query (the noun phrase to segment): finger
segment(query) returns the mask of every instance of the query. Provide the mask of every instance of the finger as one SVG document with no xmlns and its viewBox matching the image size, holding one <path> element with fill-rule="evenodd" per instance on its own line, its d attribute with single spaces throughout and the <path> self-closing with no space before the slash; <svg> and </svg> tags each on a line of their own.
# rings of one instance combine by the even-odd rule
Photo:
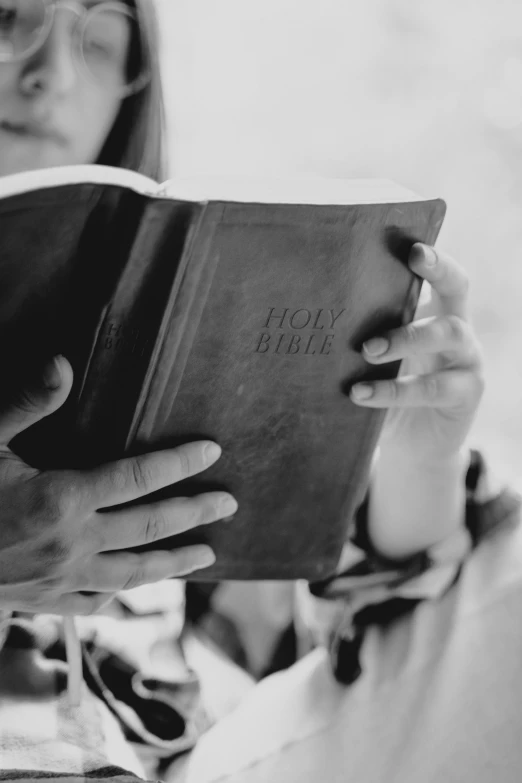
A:
<svg viewBox="0 0 522 783">
<path fill-rule="evenodd" d="M 204 524 L 208 524 L 230 516 L 237 511 L 238 504 L 230 494 L 222 492 L 210 492 L 191 498 L 176 498 L 118 512 L 98 514 L 97 518 L 99 530 L 98 541 L 98 552 L 127 549 L 132 547 L 150 544 Z"/>
<path fill-rule="evenodd" d="M 215 555 L 207 545 L 194 545 L 167 552 L 159 551 L 138 554 L 130 552 L 106 555 L 100 555 L 89 560 L 85 567 L 79 566 L 70 586 L 70 591 L 116 592 L 171 578 L 180 577 L 209 566 L 215 562 Z"/>
<path fill-rule="evenodd" d="M 405 376 L 397 379 L 355 384 L 351 389 L 350 396 L 353 402 L 367 407 L 384 408 L 432 407 L 437 408 L 475 408 L 483 392 L 483 380 L 477 373 L 466 370 L 448 370 L 421 376 Z"/>
<path fill-rule="evenodd" d="M 380 364 L 403 359 L 429 355 L 450 353 L 454 361 L 457 357 L 461 365 L 472 366 L 480 361 L 480 347 L 469 324 L 458 316 L 450 315 L 422 319 L 389 332 L 384 335 L 368 340 L 363 346 L 364 357 L 369 363 Z"/>
<path fill-rule="evenodd" d="M 177 448 L 154 452 L 140 456 L 124 459 L 84 472 L 84 477 L 90 487 L 92 498 L 93 508 L 102 508 L 120 504 L 142 497 L 203 471 L 215 462 L 221 454 L 220 446 L 210 441 L 200 441 L 183 445 Z"/>
<path fill-rule="evenodd" d="M 35 381 L 19 392 L 8 408 L 0 414 L 0 446 L 6 447 L 14 437 L 38 421 L 56 411 L 66 401 L 72 386 L 73 376 L 72 369 L 68 361 L 62 356 L 57 356 L 46 365 L 43 371 Z"/>
<path fill-rule="evenodd" d="M 62 596 L 54 603 L 50 604 L 49 608 L 41 608 L 37 611 L 41 613 L 47 613 L 56 614 L 64 616 L 83 616 L 95 614 L 109 604 L 115 598 L 115 593 L 93 593 L 85 595 L 78 593 L 69 593 Z"/>
<path fill-rule="evenodd" d="M 444 313 L 457 315 L 466 321 L 468 317 L 468 303 L 469 279 L 463 267 L 447 254 L 430 246 L 415 242 L 410 252 L 409 263 L 411 270 L 429 282 L 439 299 Z"/>
</svg>

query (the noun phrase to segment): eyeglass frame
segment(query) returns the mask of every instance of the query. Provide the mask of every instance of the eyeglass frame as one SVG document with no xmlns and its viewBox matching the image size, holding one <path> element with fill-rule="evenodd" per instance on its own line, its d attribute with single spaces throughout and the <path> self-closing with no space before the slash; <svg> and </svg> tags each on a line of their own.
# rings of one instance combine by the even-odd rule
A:
<svg viewBox="0 0 522 783">
<path fill-rule="evenodd" d="M 33 44 L 21 55 L 8 59 L 4 58 L 0 51 L 0 65 L 5 64 L 23 62 L 29 59 L 44 46 L 51 32 L 54 23 L 56 10 L 62 8 L 76 14 L 79 26 L 79 52 L 77 53 L 81 68 L 87 77 L 96 84 L 98 81 L 87 64 L 82 44 L 85 31 L 90 16 L 99 13 L 99 9 L 115 10 L 132 19 L 139 25 L 136 15 L 125 3 L 114 0 L 98 4 L 87 9 L 77 0 L 40 0 L 45 8 L 45 14 L 44 23 Z M 121 97 L 125 98 L 135 94 L 145 88 L 150 81 L 151 77 L 150 70 L 143 64 L 143 74 L 132 84 L 127 87 L 122 88 Z M 71 41 L 73 48 L 75 42 Z"/>
</svg>

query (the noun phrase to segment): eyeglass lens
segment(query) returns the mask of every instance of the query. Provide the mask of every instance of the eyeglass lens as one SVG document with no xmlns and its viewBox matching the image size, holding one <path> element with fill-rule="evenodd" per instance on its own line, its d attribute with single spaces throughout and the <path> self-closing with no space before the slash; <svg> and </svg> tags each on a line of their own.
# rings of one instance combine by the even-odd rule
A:
<svg viewBox="0 0 522 783">
<path fill-rule="evenodd" d="M 141 31 L 135 16 L 120 3 L 107 2 L 96 5 L 73 19 L 73 31 L 79 42 L 82 64 L 92 78 L 99 82 L 129 91 L 143 81 L 146 69 Z M 41 46 L 49 33 L 53 20 L 54 11 L 62 5 L 67 7 L 68 3 L 51 3 L 44 0 L 0 0 L 0 62 L 11 62 L 27 59 Z"/>
</svg>

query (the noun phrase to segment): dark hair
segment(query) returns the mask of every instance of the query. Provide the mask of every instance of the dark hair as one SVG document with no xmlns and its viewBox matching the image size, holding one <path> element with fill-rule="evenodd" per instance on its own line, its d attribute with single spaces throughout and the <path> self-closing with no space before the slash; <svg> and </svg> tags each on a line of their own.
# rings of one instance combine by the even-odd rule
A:
<svg viewBox="0 0 522 783">
<path fill-rule="evenodd" d="M 165 115 L 159 57 L 159 28 L 157 16 L 152 0 L 127 0 L 127 3 L 137 15 L 139 25 L 142 32 L 146 58 L 150 68 L 150 81 L 141 91 L 124 99 L 113 127 L 96 163 L 130 169 L 162 182 L 167 176 L 167 166 L 165 144 Z"/>
</svg>

